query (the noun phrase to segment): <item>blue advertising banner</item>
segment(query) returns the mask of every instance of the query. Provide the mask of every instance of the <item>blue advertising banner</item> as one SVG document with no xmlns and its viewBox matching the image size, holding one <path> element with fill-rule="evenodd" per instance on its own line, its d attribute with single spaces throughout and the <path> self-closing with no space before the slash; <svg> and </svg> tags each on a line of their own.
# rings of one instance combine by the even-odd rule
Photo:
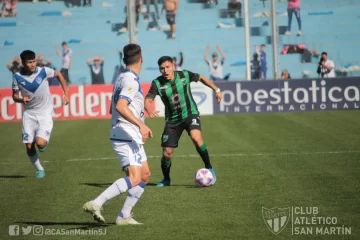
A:
<svg viewBox="0 0 360 240">
<path fill-rule="evenodd" d="M 231 82 L 220 82 L 216 83 L 223 93 L 223 99 L 219 105 L 213 97 L 214 114 L 221 113 L 245 113 L 268 112 L 290 112 L 313 111 L 340 110 L 344 110 L 359 109 L 359 95 L 360 77 L 352 77 L 350 78 L 307 79 L 291 80 L 243 81 Z"/>
</svg>

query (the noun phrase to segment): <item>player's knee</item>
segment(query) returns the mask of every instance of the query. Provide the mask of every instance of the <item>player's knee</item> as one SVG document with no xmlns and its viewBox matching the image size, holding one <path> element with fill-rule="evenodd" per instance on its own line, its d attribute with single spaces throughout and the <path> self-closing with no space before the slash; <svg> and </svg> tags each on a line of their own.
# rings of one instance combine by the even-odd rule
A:
<svg viewBox="0 0 360 240">
<path fill-rule="evenodd" d="M 46 146 L 47 142 L 46 140 L 42 139 L 38 139 L 40 138 L 36 139 L 36 145 L 40 148 L 44 148 Z"/>
<path fill-rule="evenodd" d="M 203 143 L 202 137 L 200 136 L 192 136 L 192 140 L 194 144 L 198 147 L 200 147 Z"/>
<path fill-rule="evenodd" d="M 33 143 L 26 143 L 25 145 L 27 150 L 29 150 L 33 148 L 34 148 L 34 147 Z"/>
<path fill-rule="evenodd" d="M 172 158 L 173 152 L 174 151 L 170 151 L 164 150 L 163 152 L 163 156 L 166 161 L 170 160 Z"/>
<path fill-rule="evenodd" d="M 138 170 L 136 169 L 131 169 L 131 167 L 129 167 L 128 170 L 129 172 L 128 177 L 130 181 L 132 186 L 137 186 L 142 180 L 142 174 L 139 168 Z"/>
<path fill-rule="evenodd" d="M 147 184 L 149 180 L 151 175 L 150 171 L 146 171 L 148 172 L 143 173 L 141 181 L 142 181 L 142 182 Z"/>
<path fill-rule="evenodd" d="M 30 157 L 35 155 L 36 154 L 36 150 L 34 145 L 32 144 L 26 144 L 27 155 L 30 156 Z"/>
</svg>

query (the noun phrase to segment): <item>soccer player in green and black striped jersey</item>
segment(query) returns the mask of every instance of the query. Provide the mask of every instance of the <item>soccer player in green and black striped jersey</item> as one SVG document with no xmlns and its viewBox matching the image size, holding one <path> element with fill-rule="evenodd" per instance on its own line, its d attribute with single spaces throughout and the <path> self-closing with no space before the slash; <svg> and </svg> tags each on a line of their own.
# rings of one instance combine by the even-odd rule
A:
<svg viewBox="0 0 360 240">
<path fill-rule="evenodd" d="M 219 103 L 222 97 L 220 89 L 213 84 L 210 80 L 202 75 L 185 70 L 181 71 L 174 71 L 174 65 L 170 56 L 163 56 L 158 61 L 159 68 L 162 75 L 153 80 L 149 91 L 145 100 L 145 109 L 148 113 L 150 117 L 154 117 L 158 116 L 158 111 L 154 111 L 151 107 L 151 103 L 158 94 L 165 106 L 165 127 L 161 139 L 161 145 L 163 148 L 163 153 L 161 161 L 161 166 L 164 178 L 157 186 L 161 187 L 170 185 L 170 174 L 171 160 L 174 150 L 177 146 L 183 130 L 186 130 L 194 143 L 196 148 L 204 163 L 206 168 L 212 172 L 214 179 L 212 185 L 216 183 L 216 176 L 210 162 L 209 155 L 206 145 L 202 138 L 201 131 L 201 127 L 199 113 L 196 103 L 193 99 L 189 83 L 201 81 L 205 85 L 213 89 L 216 93 L 216 97 Z"/>
</svg>

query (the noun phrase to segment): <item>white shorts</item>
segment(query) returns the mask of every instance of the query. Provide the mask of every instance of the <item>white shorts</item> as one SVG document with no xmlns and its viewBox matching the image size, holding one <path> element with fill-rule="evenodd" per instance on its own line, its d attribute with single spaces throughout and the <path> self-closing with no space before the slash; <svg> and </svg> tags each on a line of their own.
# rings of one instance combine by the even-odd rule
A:
<svg viewBox="0 0 360 240">
<path fill-rule="evenodd" d="M 143 145 L 139 144 L 135 142 L 124 142 L 112 141 L 112 146 L 120 161 L 120 163 L 123 169 L 127 168 L 129 166 L 142 166 L 143 162 L 147 161 L 147 158 Z"/>
<path fill-rule="evenodd" d="M 23 121 L 22 133 L 23 139 L 23 143 L 32 143 L 36 141 L 36 137 L 39 137 L 45 139 L 48 143 L 50 138 L 50 137 L 53 126 L 53 122 L 52 117 L 49 113 L 49 115 L 33 115 L 26 112 L 24 112 L 22 121 Z"/>
</svg>

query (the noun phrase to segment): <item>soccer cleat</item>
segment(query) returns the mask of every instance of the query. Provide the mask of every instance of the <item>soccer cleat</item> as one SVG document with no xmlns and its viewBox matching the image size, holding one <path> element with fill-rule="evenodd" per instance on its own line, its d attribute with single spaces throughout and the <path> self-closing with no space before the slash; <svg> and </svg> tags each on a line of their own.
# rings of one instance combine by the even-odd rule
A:
<svg viewBox="0 0 360 240">
<path fill-rule="evenodd" d="M 105 221 L 104 217 L 101 214 L 101 207 L 95 204 L 91 201 L 85 203 L 83 207 L 84 212 L 88 212 L 89 213 L 93 216 L 94 220 L 101 223 L 104 223 Z"/>
<path fill-rule="evenodd" d="M 300 30 L 297 32 L 297 36 L 301 36 L 302 35 L 302 31 Z"/>
<path fill-rule="evenodd" d="M 210 172 L 211 172 L 213 177 L 213 181 L 212 181 L 211 185 L 214 185 L 216 182 L 216 176 L 215 172 L 213 168 L 209 168 Z"/>
<path fill-rule="evenodd" d="M 45 146 L 43 148 L 39 148 L 40 153 L 41 152 L 44 152 L 48 145 L 48 141 Z"/>
<path fill-rule="evenodd" d="M 164 180 L 166 179 L 163 180 L 159 183 L 155 186 L 157 187 L 160 187 L 169 186 L 171 181 L 169 180 Z"/>
<path fill-rule="evenodd" d="M 36 173 L 36 178 L 40 179 L 45 177 L 45 173 L 44 170 L 38 170 Z"/>
<path fill-rule="evenodd" d="M 124 218 L 123 219 L 122 214 L 121 212 L 118 217 L 116 219 L 116 225 L 140 225 L 143 224 L 138 222 L 132 218 L 132 213 L 128 218 Z"/>
</svg>

